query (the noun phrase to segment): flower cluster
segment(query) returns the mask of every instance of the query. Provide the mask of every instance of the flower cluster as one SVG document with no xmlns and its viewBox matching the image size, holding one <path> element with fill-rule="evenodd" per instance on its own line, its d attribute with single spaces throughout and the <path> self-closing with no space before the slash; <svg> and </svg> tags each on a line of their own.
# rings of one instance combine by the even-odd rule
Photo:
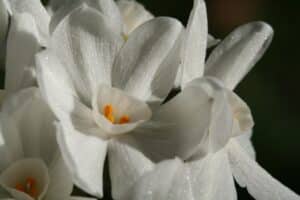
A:
<svg viewBox="0 0 300 200">
<path fill-rule="evenodd" d="M 236 200 L 237 196 L 234 181 L 246 189 L 257 200 L 300 200 L 299 196 L 272 177 L 256 163 L 254 149 L 251 142 L 252 130 L 254 123 L 249 107 L 233 90 L 261 57 L 272 41 L 273 29 L 265 22 L 253 22 L 239 27 L 222 41 L 208 34 L 206 8 L 204 0 L 195 0 L 187 26 L 172 17 L 156 17 L 134 0 L 51 0 L 46 8 L 39 0 L 1 0 L 0 5 L 0 42 L 5 48 L 5 86 L 1 94 L 0 131 L 0 199 L 31 200 L 85 200 L 94 198 L 72 196 L 73 184 L 95 198 L 104 198 L 103 184 L 104 163 L 108 161 L 112 198 L 116 200 Z M 178 92 L 174 97 L 166 98 L 175 87 Z M 207 48 L 213 49 L 207 56 Z"/>
</svg>

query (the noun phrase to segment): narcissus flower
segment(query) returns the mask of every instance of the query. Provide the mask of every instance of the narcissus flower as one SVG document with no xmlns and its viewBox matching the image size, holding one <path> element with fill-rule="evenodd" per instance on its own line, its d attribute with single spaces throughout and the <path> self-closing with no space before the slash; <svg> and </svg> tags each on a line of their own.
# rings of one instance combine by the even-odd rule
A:
<svg viewBox="0 0 300 200">
<path fill-rule="evenodd" d="M 34 200 L 81 199 L 70 196 L 73 186 L 71 176 L 62 158 L 57 144 L 55 135 L 54 116 L 49 108 L 40 96 L 38 89 L 33 88 L 29 88 L 16 93 L 5 100 L 0 117 L 1 130 L 0 137 L 0 185 L 1 189 L 0 196 L 2 198 L 21 200 Z"/>
<path fill-rule="evenodd" d="M 102 197 L 102 171 L 107 149 L 111 141 L 129 135 L 135 130 L 154 116 L 155 110 L 168 94 L 172 87 L 177 71 L 180 60 L 179 52 L 183 27 L 177 20 L 169 18 L 156 18 L 149 21 L 140 26 L 131 33 L 127 41 L 117 31 L 116 24 L 112 26 L 107 17 L 84 3 L 68 14 L 57 25 L 52 35 L 50 49 L 37 55 L 38 81 L 44 96 L 59 120 L 60 128 L 58 139 L 65 159 L 72 172 L 76 184 L 91 194 Z"/>
<path fill-rule="evenodd" d="M 213 78 L 204 78 L 190 82 L 183 93 L 194 87 L 202 88 L 204 92 L 208 95 L 209 100 L 212 104 L 210 115 L 205 115 L 211 120 L 207 130 L 203 132 L 198 132 L 202 137 L 198 137 L 198 142 L 186 144 L 187 138 L 180 143 L 177 143 L 174 151 L 188 145 L 190 146 L 190 153 L 188 157 L 183 157 L 178 150 L 176 154 L 181 156 L 174 159 L 157 162 L 156 156 L 149 154 L 148 158 L 140 152 L 149 152 L 145 150 L 140 150 L 151 146 L 151 138 L 135 145 L 130 146 L 119 143 L 114 146 L 111 144 L 110 153 L 111 163 L 115 163 L 111 169 L 112 183 L 119 183 L 117 187 L 113 188 L 113 193 L 117 199 L 124 200 L 155 199 L 177 200 L 182 199 L 192 200 L 193 199 L 215 200 L 228 199 L 237 199 L 237 194 L 235 189 L 234 178 L 240 186 L 246 187 L 250 194 L 257 200 L 274 199 L 278 199 L 298 200 L 299 196 L 272 177 L 262 168 L 255 161 L 255 153 L 250 140 L 253 123 L 250 111 L 243 101 L 237 97 L 234 93 L 222 86 L 220 82 Z M 204 115 L 202 118 L 197 118 L 199 123 L 203 122 Z M 186 134 L 185 137 L 189 137 L 197 139 L 193 136 Z M 122 184 L 124 180 L 128 181 L 126 185 Z M 167 145 L 167 141 L 161 145 Z"/>
<path fill-rule="evenodd" d="M 198 137 L 198 143 L 193 135 L 186 134 L 185 137 L 192 137 L 195 143 L 185 143 L 188 139 L 176 144 L 175 153 L 179 158 L 162 161 L 162 157 L 171 157 L 162 149 L 160 155 L 151 154 L 148 148 L 153 148 L 153 141 L 141 134 L 144 140 L 129 141 L 132 147 L 127 146 L 111 149 L 111 158 L 119 158 L 110 162 L 123 163 L 111 168 L 112 181 L 121 183 L 125 180 L 132 180 L 125 186 L 120 184 L 118 190 L 113 190 L 114 195 L 123 200 L 154 199 L 208 199 L 237 199 L 234 178 L 241 187 L 246 187 L 251 195 L 256 199 L 262 200 L 269 199 L 284 199 L 295 200 L 300 198 L 299 196 L 272 177 L 255 162 L 255 152 L 250 140 L 253 124 L 251 113 L 247 105 L 235 94 L 231 91 L 249 71 L 263 54 L 269 45 L 273 35 L 273 29 L 268 25 L 261 22 L 255 22 L 240 27 L 228 36 L 212 53 L 205 65 L 206 43 L 206 32 L 201 29 L 206 25 L 205 5 L 203 1 L 196 0 L 185 36 L 182 54 L 183 59 L 181 85 L 184 93 L 194 87 L 203 91 L 202 98 L 206 95 L 212 105 L 208 114 L 204 112 L 202 117 L 195 116 L 194 121 L 203 122 L 205 116 L 210 119 L 206 131 L 197 131 L 203 137 Z M 179 151 L 183 146 L 190 146 L 189 156 L 184 155 Z"/>
<path fill-rule="evenodd" d="M 3 12 L 8 14 L 6 15 L 10 17 L 10 24 L 7 30 L 7 35 L 5 43 L 6 47 L 4 48 L 6 57 L 5 58 L 5 85 L 4 90 L 1 91 L 2 96 L 8 96 L 19 90 L 36 85 L 34 59 L 35 54 L 48 44 L 49 30 L 50 16 L 40 1 L 30 0 L 3 0 L 0 5 L 4 7 Z M 4 21 L 4 18 L 0 19 Z"/>
</svg>

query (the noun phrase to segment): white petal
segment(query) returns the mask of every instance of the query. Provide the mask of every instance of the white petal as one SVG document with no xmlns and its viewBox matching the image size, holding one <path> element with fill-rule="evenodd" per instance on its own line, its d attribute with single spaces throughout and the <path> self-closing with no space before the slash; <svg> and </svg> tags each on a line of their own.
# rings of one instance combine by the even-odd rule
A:
<svg viewBox="0 0 300 200">
<path fill-rule="evenodd" d="M 22 183 L 29 177 L 33 177 L 36 181 L 36 186 L 38 197 L 38 199 L 42 199 L 45 195 L 47 191 L 49 182 L 49 178 L 48 171 L 47 167 L 43 161 L 38 159 L 24 159 L 16 162 L 11 165 L 11 166 L 1 173 L 0 178 L 0 182 L 1 186 L 5 188 L 11 195 L 17 199 L 32 200 L 32 198 L 24 193 L 19 191 L 15 189 L 16 184 L 18 183 Z"/>
<path fill-rule="evenodd" d="M 168 197 L 169 191 L 173 187 L 172 183 L 173 179 L 177 176 L 179 170 L 183 168 L 183 163 L 177 159 L 166 161 L 157 165 L 154 170 L 147 173 L 139 179 L 136 183 L 131 189 L 121 200 L 142 200 L 140 199 L 146 200 L 163 199 L 170 200 L 166 197 Z"/>
<path fill-rule="evenodd" d="M 52 112 L 41 96 L 39 90 L 36 88 L 28 88 L 30 89 L 25 89 L 11 96 L 4 104 L 2 109 L 12 117 L 15 121 L 15 125 L 19 132 L 21 137 L 23 146 L 24 154 L 27 157 L 37 157 L 42 159 L 48 164 L 53 159 L 58 147 L 56 142 L 55 133 L 55 126 L 53 125 L 55 118 Z"/>
<path fill-rule="evenodd" d="M 244 150 L 248 155 L 248 156 L 254 160 L 256 160 L 256 152 L 251 140 L 252 136 L 252 130 L 249 132 L 247 132 L 237 137 L 230 139 L 232 140 L 236 140 Z"/>
<path fill-rule="evenodd" d="M 230 164 L 235 178 L 241 187 L 246 187 L 248 191 L 255 199 L 260 200 L 299 200 L 300 196 L 298 195 L 282 184 L 265 171 L 262 167 L 247 155 L 241 146 L 235 141 L 231 141 L 227 148 L 229 157 Z"/>
<path fill-rule="evenodd" d="M 121 50 L 113 67 L 112 76 L 113 86 L 115 87 L 124 89 L 131 95 L 142 100 L 148 100 L 152 94 L 152 83 L 158 73 L 162 70 L 161 67 L 169 67 L 171 78 L 174 71 L 174 79 L 177 71 L 177 66 L 172 66 L 172 68 L 168 65 L 164 65 L 165 61 L 172 49 L 177 43 L 178 38 L 181 34 L 182 26 L 178 21 L 170 18 L 160 17 L 162 18 L 156 18 L 144 24 L 136 29 L 131 35 Z M 170 86 L 169 91 L 173 84 L 173 79 L 172 83 L 164 83 Z"/>
<path fill-rule="evenodd" d="M 106 26 L 107 24 L 115 34 L 121 35 L 122 33 L 122 22 L 121 15 L 117 6 L 115 2 L 111 0 L 79 0 L 81 1 L 66 0 L 58 1 L 54 0 L 50 2 L 50 9 L 55 12 L 52 18 L 51 17 L 50 31 L 52 32 L 61 21 L 65 17 L 72 13 L 74 11 L 79 7 L 80 7 L 84 4 L 98 11 L 101 16 L 103 17 L 106 22 Z"/>
<path fill-rule="evenodd" d="M 27 13 L 21 14 L 16 14 L 12 16 L 11 25 L 8 37 L 7 44 L 6 71 L 5 84 L 5 88 L 8 93 L 12 93 L 17 91 L 23 88 L 31 86 L 35 83 L 34 77 L 31 76 L 27 77 L 29 75 L 27 71 L 34 68 L 34 55 L 40 50 L 41 46 L 39 39 L 39 35 L 34 19 L 31 15 Z"/>
<path fill-rule="evenodd" d="M 85 2 L 87 2 L 89 6 L 96 9 L 102 13 L 105 18 L 105 21 L 106 19 L 108 26 L 109 24 L 113 31 L 114 32 L 120 34 L 122 33 L 122 26 L 123 22 L 122 21 L 122 17 L 117 5 L 116 5 L 115 1 L 109 0 L 88 0 Z"/>
<path fill-rule="evenodd" d="M 186 159 L 193 155 L 203 141 L 206 141 L 206 137 L 210 126 L 210 121 L 212 113 L 213 97 L 205 86 L 204 84 L 203 87 L 188 86 L 178 95 L 168 102 L 160 107 L 153 115 L 152 122 L 148 123 L 137 129 L 132 133 L 127 136 L 128 142 L 140 149 L 150 158 L 156 161 L 177 156 L 181 158 Z M 207 83 L 208 86 L 211 83 Z"/>
<path fill-rule="evenodd" d="M 209 76 L 213 76 L 219 79 L 224 82 L 225 86 L 230 89 L 234 89 L 236 86 L 252 68 L 256 63 L 263 55 L 266 50 L 269 46 L 271 42 L 273 35 L 273 30 L 269 25 L 262 22 L 254 22 L 242 26 L 238 28 L 222 41 L 220 45 L 213 51 L 209 58 L 207 62 L 205 71 L 205 75 Z"/>
<path fill-rule="evenodd" d="M 77 95 L 72 82 L 69 77 L 66 71 L 62 65 L 53 54 L 51 51 L 45 51 L 37 55 L 36 59 L 38 70 L 37 76 L 39 85 L 43 94 L 43 95 L 58 119 L 61 120 L 67 120 L 71 121 L 78 130 L 95 134 L 97 133 L 97 126 L 94 122 L 93 115 L 91 109 L 82 103 Z"/>
<path fill-rule="evenodd" d="M 54 13 L 58 10 L 65 5 L 65 4 L 70 2 L 70 0 L 49 0 L 48 5 L 48 12 L 49 10 L 52 14 Z"/>
<path fill-rule="evenodd" d="M 60 200 L 67 199 L 70 195 L 71 193 L 73 188 L 73 184 L 71 174 L 70 174 L 68 169 L 66 166 L 64 161 L 59 153 L 55 159 L 52 162 L 49 167 L 49 173 L 50 181 L 47 193 L 44 199 L 47 200 L 53 200 L 58 199 L 56 200 L 62 199 Z"/>
<path fill-rule="evenodd" d="M 124 27 L 124 31 L 126 35 L 130 35 L 132 31 L 133 31 L 139 26 L 147 21 L 148 21 L 154 18 L 154 17 L 150 12 L 145 9 L 143 5 L 139 3 L 134 0 L 120 0 L 116 2 L 118 6 L 123 18 Z"/>
<path fill-rule="evenodd" d="M 98 137 L 86 135 L 75 130 L 70 124 L 66 122 L 62 122 L 62 124 L 58 125 L 58 129 L 57 138 L 65 161 L 72 174 L 74 182 L 76 185 L 88 193 L 96 196 L 100 198 L 103 196 L 103 182 L 102 178 L 103 174 L 103 168 L 106 154 L 107 142 L 102 140 Z"/>
<path fill-rule="evenodd" d="M 91 103 L 92 90 L 96 88 L 101 83 L 111 85 L 111 70 L 115 55 L 122 43 L 122 38 L 110 28 L 104 16 L 100 13 L 84 4 L 78 8 L 65 18 L 63 20 L 56 28 L 53 34 L 52 43 L 54 51 L 71 77 L 77 91 L 85 102 Z"/>
<path fill-rule="evenodd" d="M 238 96 L 235 93 L 228 90 L 227 93 L 228 100 L 232 110 L 234 117 L 234 121 L 233 136 L 237 136 L 245 133 L 246 132 L 250 132 L 252 129 L 254 125 L 254 122 L 251 111 L 247 104 Z"/>
<path fill-rule="evenodd" d="M 148 105 L 144 102 L 127 95 L 127 94 L 120 90 L 103 85 L 99 87 L 98 93 L 93 99 L 93 109 L 94 119 L 97 124 L 103 131 L 106 136 L 110 136 L 122 134 L 127 133 L 134 129 L 142 123 L 149 120 L 151 118 L 152 114 L 151 110 Z M 108 120 L 103 114 L 103 110 L 106 105 L 113 105 L 115 121 L 118 122 L 123 115 L 129 116 L 130 119 L 129 123 L 121 124 L 115 124 Z"/>
<path fill-rule="evenodd" d="M 41 38 L 42 41 L 41 41 L 43 45 L 47 45 L 49 36 L 49 28 L 48 28 L 50 21 L 50 17 L 46 10 L 43 6 L 41 2 L 42 1 L 32 0 L 3 0 L 6 5 L 10 13 L 13 15 L 17 13 L 27 13 L 33 16 L 34 20 L 36 23 L 38 27 L 39 34 Z"/>
<path fill-rule="evenodd" d="M 218 43 L 219 45 L 220 40 L 213 37 L 212 35 L 208 34 L 207 43 L 207 48 L 210 48 L 217 45 Z"/>
<path fill-rule="evenodd" d="M 191 81 L 196 78 L 202 77 L 204 70 L 204 66 L 206 53 L 207 41 L 208 32 L 207 17 L 205 2 L 202 0 L 194 0 L 194 7 L 191 13 L 187 27 L 183 51 L 183 71 L 182 84 L 183 86 L 187 83 Z"/>
<path fill-rule="evenodd" d="M 226 151 L 222 150 L 214 154 L 210 154 L 201 160 L 192 162 L 187 165 L 190 170 L 189 178 L 193 193 L 195 199 L 212 200 L 210 199 L 217 200 L 237 200 L 237 195 L 235 190 L 235 186 L 230 166 L 228 160 Z"/>
<path fill-rule="evenodd" d="M 115 141 L 109 143 L 109 161 L 110 173 L 112 188 L 112 195 L 114 199 L 120 199 L 132 186 L 137 180 L 147 172 L 153 169 L 154 164 L 139 151 L 125 144 Z"/>
<path fill-rule="evenodd" d="M 18 131 L 15 125 L 15 121 L 4 112 L 1 112 L 0 115 L 0 167 L 0 171 L 1 171 L 6 168 L 12 163 L 17 160 L 23 157 L 23 151 L 22 142 Z"/>
</svg>

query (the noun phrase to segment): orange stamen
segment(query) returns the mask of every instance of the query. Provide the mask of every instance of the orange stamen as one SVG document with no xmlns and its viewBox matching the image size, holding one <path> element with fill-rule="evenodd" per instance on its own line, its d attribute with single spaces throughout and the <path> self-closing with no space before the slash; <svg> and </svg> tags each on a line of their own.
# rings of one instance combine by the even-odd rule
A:
<svg viewBox="0 0 300 200">
<path fill-rule="evenodd" d="M 24 185 L 20 184 L 22 183 L 17 183 L 15 187 L 15 189 L 21 192 L 23 192 L 27 194 L 33 198 L 36 199 L 38 197 L 38 193 L 36 185 L 36 179 L 32 178 L 33 177 L 28 177 L 26 180 Z"/>
<path fill-rule="evenodd" d="M 104 106 L 103 110 L 103 114 L 106 118 L 108 120 L 112 123 L 114 124 L 115 123 L 114 110 L 113 106 L 110 104 L 108 104 Z M 119 119 L 119 123 L 117 124 L 125 124 L 130 122 L 130 119 L 128 115 L 124 115 Z"/>
<path fill-rule="evenodd" d="M 125 124 L 130 122 L 130 120 L 129 116 L 125 115 L 121 117 L 119 121 L 119 124 Z"/>
<path fill-rule="evenodd" d="M 116 122 L 115 121 L 113 113 L 113 106 L 110 104 L 108 104 L 104 106 L 103 113 L 106 118 L 112 123 Z"/>
<path fill-rule="evenodd" d="M 17 183 L 15 187 L 16 190 L 23 192 L 25 192 L 25 188 L 21 183 Z"/>
</svg>

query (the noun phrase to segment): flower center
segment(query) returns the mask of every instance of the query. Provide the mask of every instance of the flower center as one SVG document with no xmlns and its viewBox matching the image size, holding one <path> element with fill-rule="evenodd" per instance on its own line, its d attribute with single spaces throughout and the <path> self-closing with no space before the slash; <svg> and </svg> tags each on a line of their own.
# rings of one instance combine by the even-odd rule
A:
<svg viewBox="0 0 300 200">
<path fill-rule="evenodd" d="M 127 115 L 122 115 L 117 121 L 114 113 L 114 109 L 112 105 L 110 104 L 106 104 L 108 105 L 105 105 L 103 109 L 103 113 L 107 120 L 108 120 L 113 124 L 126 124 L 130 122 L 130 117 Z"/>
<path fill-rule="evenodd" d="M 19 183 L 21 182 L 16 183 L 15 188 L 15 189 L 19 191 L 27 194 L 33 198 L 36 199 L 38 196 L 37 184 L 35 183 L 37 183 L 36 179 L 35 179 L 31 177 L 27 177 L 24 183 Z"/>
</svg>

